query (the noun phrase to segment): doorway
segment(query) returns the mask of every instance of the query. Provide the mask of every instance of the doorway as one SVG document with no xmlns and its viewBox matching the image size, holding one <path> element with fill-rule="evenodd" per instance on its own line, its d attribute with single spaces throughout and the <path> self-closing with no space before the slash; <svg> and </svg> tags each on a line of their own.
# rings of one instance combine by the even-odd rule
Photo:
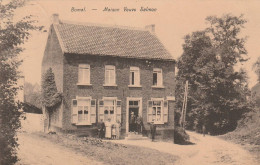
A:
<svg viewBox="0 0 260 165">
<path fill-rule="evenodd" d="M 137 132 L 137 126 L 136 124 L 137 118 L 139 115 L 138 116 L 139 107 L 131 107 L 129 104 L 129 132 Z"/>
<path fill-rule="evenodd" d="M 138 98 L 128 97 L 127 100 L 126 111 L 127 109 L 126 118 L 126 130 L 127 134 L 129 132 L 137 132 L 137 124 L 136 126 L 137 117 L 142 117 L 142 98 Z"/>
</svg>

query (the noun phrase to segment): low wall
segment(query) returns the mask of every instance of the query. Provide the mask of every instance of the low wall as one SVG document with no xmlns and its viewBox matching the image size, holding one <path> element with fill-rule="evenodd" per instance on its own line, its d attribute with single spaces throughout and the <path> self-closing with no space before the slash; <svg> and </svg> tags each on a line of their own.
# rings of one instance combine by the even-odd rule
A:
<svg viewBox="0 0 260 165">
<path fill-rule="evenodd" d="M 21 125 L 21 129 L 22 131 L 31 132 L 40 132 L 38 131 L 42 132 L 44 131 L 43 122 L 43 115 L 41 114 L 27 113 L 23 113 L 21 117 L 20 116 Z"/>
</svg>

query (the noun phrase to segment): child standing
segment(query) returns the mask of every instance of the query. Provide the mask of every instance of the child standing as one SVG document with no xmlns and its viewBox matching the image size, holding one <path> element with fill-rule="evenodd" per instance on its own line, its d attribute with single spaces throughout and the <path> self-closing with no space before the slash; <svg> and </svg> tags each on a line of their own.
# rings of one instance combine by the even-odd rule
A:
<svg viewBox="0 0 260 165">
<path fill-rule="evenodd" d="M 116 125 L 114 123 L 112 126 L 112 139 L 116 139 Z"/>
</svg>

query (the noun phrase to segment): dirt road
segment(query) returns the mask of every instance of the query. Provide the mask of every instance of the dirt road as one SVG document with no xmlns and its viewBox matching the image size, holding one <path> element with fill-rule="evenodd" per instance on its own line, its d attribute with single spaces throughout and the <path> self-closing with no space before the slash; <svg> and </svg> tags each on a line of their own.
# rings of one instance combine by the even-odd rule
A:
<svg viewBox="0 0 260 165">
<path fill-rule="evenodd" d="M 208 136 L 204 137 L 200 134 L 192 132 L 188 132 L 194 145 L 178 145 L 170 143 L 164 142 L 152 142 L 149 140 L 137 140 L 133 141 L 127 140 L 110 141 L 113 142 L 127 144 L 145 147 L 155 149 L 159 151 L 171 154 L 180 158 L 175 164 L 180 165 L 188 165 L 192 164 L 209 165 L 213 164 L 218 165 L 256 165 L 257 163 L 249 153 L 243 149 L 238 145 L 223 140 L 216 137 Z M 34 123 L 31 121 L 40 121 L 40 116 L 33 115 L 27 114 L 27 120 L 22 122 L 22 130 L 28 133 L 18 133 L 18 143 L 20 144 L 18 153 L 18 157 L 22 160 L 17 164 L 28 165 L 71 165 L 78 164 L 76 165 L 87 164 L 103 164 L 95 160 L 89 158 L 82 154 L 82 152 L 75 152 L 75 150 L 72 150 L 61 145 L 56 144 L 47 139 L 35 137 L 29 132 L 41 131 L 40 123 Z M 32 120 L 28 120 L 31 118 Z"/>
<path fill-rule="evenodd" d="M 204 137 L 200 134 L 192 132 L 188 132 L 191 138 L 191 141 L 196 144 L 190 145 L 178 145 L 166 142 L 153 142 L 146 140 L 132 141 L 120 140 L 114 142 L 120 143 L 141 146 L 146 147 L 159 150 L 159 151 L 169 153 L 180 157 L 180 160 L 175 164 L 180 165 L 188 165 L 192 164 L 209 165 L 213 164 L 220 165 L 257 165 L 256 161 L 253 158 L 249 153 L 237 145 L 212 136 L 206 136 Z"/>
<path fill-rule="evenodd" d="M 21 165 L 87 165 L 85 164 L 97 165 L 102 164 L 102 163 L 89 159 L 81 153 L 78 153 L 72 150 L 70 150 L 60 145 L 53 143 L 47 139 L 40 138 L 36 138 L 31 135 L 32 134 L 24 133 L 19 133 L 18 136 L 19 140 L 18 142 L 20 145 L 19 144 L 18 157 L 22 160 L 16 164 Z"/>
</svg>

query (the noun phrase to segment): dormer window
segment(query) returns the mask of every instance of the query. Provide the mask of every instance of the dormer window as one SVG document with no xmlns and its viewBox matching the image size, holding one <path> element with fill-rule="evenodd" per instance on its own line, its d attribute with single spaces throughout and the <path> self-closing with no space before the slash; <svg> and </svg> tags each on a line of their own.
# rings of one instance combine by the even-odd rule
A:
<svg viewBox="0 0 260 165">
<path fill-rule="evenodd" d="M 90 85 L 90 65 L 86 64 L 79 64 L 78 71 L 78 85 Z"/>
<path fill-rule="evenodd" d="M 116 86 L 116 77 L 115 70 L 115 66 L 111 65 L 106 65 L 105 68 L 105 84 L 103 85 L 108 86 Z"/>
<path fill-rule="evenodd" d="M 156 87 L 163 87 L 163 83 L 162 70 L 161 68 L 154 68 L 153 71 L 153 86 Z"/>
</svg>

